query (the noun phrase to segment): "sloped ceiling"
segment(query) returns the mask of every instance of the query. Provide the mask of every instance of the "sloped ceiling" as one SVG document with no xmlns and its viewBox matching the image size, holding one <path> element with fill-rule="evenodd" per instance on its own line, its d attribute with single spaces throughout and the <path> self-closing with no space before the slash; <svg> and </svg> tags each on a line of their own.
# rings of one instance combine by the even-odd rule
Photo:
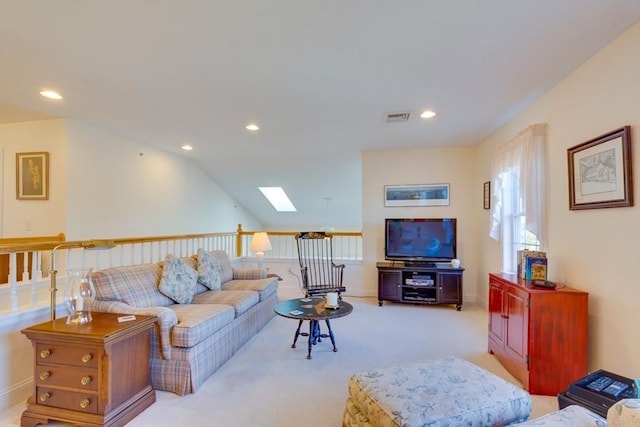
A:
<svg viewBox="0 0 640 427">
<path fill-rule="evenodd" d="M 194 160 L 216 182 L 269 228 L 282 229 L 311 228 L 329 224 L 351 230 L 361 228 L 360 153 L 364 150 L 396 148 L 476 145 L 640 19 L 640 1 L 602 0 L 449 1 L 111 1 L 0 1 L 0 123 L 55 116 L 78 120 Z M 298 209 L 298 213 L 277 214 L 257 190 L 257 186 L 282 185 Z M 409 111 L 413 114 L 407 123 L 384 123 L 385 112 Z M 66 98 L 61 102 L 49 102 L 37 94 L 44 87 L 59 90 Z M 439 114 L 431 120 L 418 119 L 418 113 L 429 107 Z M 261 125 L 261 131 L 252 134 L 244 129 L 250 121 Z M 179 147 L 188 142 L 195 150 L 186 154 Z"/>
</svg>

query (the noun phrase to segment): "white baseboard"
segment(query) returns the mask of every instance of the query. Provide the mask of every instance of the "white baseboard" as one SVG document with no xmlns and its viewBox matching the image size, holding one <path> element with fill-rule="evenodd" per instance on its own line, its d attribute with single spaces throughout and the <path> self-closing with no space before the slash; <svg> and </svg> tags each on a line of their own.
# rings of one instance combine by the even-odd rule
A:
<svg viewBox="0 0 640 427">
<path fill-rule="evenodd" d="M 33 384 L 33 378 L 29 378 L 12 385 L 4 390 L 0 390 L 0 412 L 4 411 L 17 404 L 25 401 L 25 410 L 26 408 L 26 400 L 30 395 Z"/>
</svg>

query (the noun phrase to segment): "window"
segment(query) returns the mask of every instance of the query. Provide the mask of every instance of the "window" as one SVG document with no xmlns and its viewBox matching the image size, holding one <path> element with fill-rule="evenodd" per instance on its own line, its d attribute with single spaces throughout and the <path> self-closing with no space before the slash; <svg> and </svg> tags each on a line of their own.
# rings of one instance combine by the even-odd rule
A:
<svg viewBox="0 0 640 427">
<path fill-rule="evenodd" d="M 510 170 L 500 174 L 500 179 L 503 183 L 503 187 L 501 193 L 502 204 L 501 231 L 503 254 L 502 258 L 503 271 L 508 272 L 516 272 L 517 261 L 516 257 L 517 251 L 522 249 L 539 250 L 540 244 L 537 235 L 526 229 L 526 213 L 524 209 L 524 201 L 520 189 L 518 174 Z"/>
<path fill-rule="evenodd" d="M 502 252 L 502 270 L 506 272 L 515 272 L 517 263 L 516 257 L 517 251 L 521 249 L 542 250 L 546 238 L 545 203 L 545 176 L 546 172 L 545 141 L 546 125 L 533 125 L 524 130 L 498 150 L 492 159 L 491 169 L 492 181 L 492 204 L 490 236 L 501 242 Z"/>
</svg>

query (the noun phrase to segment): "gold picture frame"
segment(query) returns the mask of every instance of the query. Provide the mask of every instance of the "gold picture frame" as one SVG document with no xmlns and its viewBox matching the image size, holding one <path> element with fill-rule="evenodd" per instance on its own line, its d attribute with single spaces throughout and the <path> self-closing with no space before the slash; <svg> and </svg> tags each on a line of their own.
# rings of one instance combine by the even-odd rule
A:
<svg viewBox="0 0 640 427">
<path fill-rule="evenodd" d="M 625 126 L 575 146 L 568 149 L 569 209 L 574 210 L 633 206 L 632 156 L 630 126 Z"/>
<path fill-rule="evenodd" d="M 49 196 L 49 152 L 25 152 L 23 153 L 16 153 L 16 198 L 19 200 L 48 200 Z"/>
</svg>

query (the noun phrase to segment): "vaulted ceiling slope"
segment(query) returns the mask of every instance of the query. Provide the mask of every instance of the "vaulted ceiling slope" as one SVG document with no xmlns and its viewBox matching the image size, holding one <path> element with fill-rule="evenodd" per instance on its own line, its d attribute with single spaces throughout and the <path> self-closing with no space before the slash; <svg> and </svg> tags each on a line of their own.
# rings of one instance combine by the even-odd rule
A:
<svg viewBox="0 0 640 427">
<path fill-rule="evenodd" d="M 51 116 L 71 118 L 192 159 L 226 191 L 268 227 L 283 228 L 331 224 L 341 229 L 360 229 L 361 220 L 360 151 L 408 147 L 465 146 L 477 144 L 640 19 L 640 1 L 567 0 L 351 1 L 143 1 L 1 0 L 0 5 L 0 118 L 4 122 Z M 257 186 L 283 186 L 299 210 L 294 214 L 277 214 L 258 192 Z M 54 105 L 37 95 L 43 86 L 61 91 L 66 99 Z M 407 123 L 385 124 L 385 112 L 412 112 Z M 432 120 L 419 120 L 418 113 L 429 107 L 438 113 Z M 250 133 L 244 129 L 250 121 L 259 124 L 261 131 Z M 185 142 L 195 147 L 189 154 L 179 149 Z"/>
</svg>

